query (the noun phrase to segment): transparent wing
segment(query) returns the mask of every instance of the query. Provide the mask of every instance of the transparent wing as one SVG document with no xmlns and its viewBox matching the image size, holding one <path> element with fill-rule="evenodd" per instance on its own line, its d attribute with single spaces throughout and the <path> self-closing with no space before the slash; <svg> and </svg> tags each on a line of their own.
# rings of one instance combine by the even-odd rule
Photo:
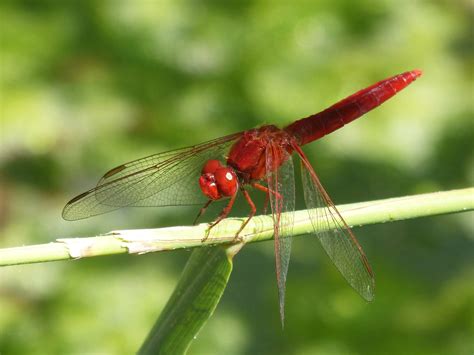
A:
<svg viewBox="0 0 474 355">
<path fill-rule="evenodd" d="M 335 206 L 324 189 L 306 157 L 299 147 L 295 145 L 295 149 L 301 158 L 301 165 L 305 202 L 309 211 L 309 215 L 317 236 L 326 252 L 341 273 L 351 286 L 366 300 L 370 301 L 374 299 L 375 291 L 375 282 L 374 275 L 366 256 L 354 235 L 337 210 Z"/>
<path fill-rule="evenodd" d="M 207 200 L 200 190 L 198 182 L 201 170 L 205 162 L 209 159 L 223 159 L 230 146 L 242 133 L 231 135 L 193 146 L 153 155 L 124 164 L 110 170 L 101 178 L 96 187 L 74 198 L 65 205 L 62 215 L 65 220 L 77 220 L 112 211 L 127 206 L 156 206 L 189 205 L 203 203 Z"/>
<path fill-rule="evenodd" d="M 295 199 L 294 168 L 291 156 L 279 146 L 271 144 L 266 149 L 266 160 L 267 182 L 270 202 L 274 224 L 274 239 L 277 282 L 278 286 L 280 313 L 282 325 L 284 324 L 284 311 L 286 280 L 290 258 L 292 236 L 294 221 Z M 281 161 L 285 162 L 279 167 Z M 281 213 L 288 212 L 284 214 Z"/>
</svg>

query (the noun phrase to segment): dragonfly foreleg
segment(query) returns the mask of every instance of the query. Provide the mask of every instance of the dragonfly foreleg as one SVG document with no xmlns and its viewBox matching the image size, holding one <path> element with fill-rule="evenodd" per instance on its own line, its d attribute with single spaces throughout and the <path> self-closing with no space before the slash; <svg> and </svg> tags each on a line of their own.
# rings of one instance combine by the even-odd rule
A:
<svg viewBox="0 0 474 355">
<path fill-rule="evenodd" d="M 209 236 L 211 229 L 217 225 L 220 221 L 227 217 L 232 209 L 234 203 L 236 198 L 237 194 L 234 194 L 230 199 L 228 204 L 227 205 L 221 212 L 217 219 L 210 225 L 206 232 L 206 233 L 205 237 L 200 241 L 205 242 Z"/>
<path fill-rule="evenodd" d="M 208 207 L 213 201 L 214 200 L 208 200 L 205 205 L 201 208 L 198 214 L 193 222 L 193 225 L 196 225 L 199 218 L 204 214 Z"/>
</svg>

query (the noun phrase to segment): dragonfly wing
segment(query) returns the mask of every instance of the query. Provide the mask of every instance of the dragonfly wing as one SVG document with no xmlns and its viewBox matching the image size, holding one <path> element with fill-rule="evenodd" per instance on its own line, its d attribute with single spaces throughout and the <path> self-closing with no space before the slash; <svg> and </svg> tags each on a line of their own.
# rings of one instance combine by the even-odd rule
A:
<svg viewBox="0 0 474 355">
<path fill-rule="evenodd" d="M 233 142 L 240 137 L 241 133 L 231 135 L 193 146 L 153 155 L 124 164 L 112 169 L 102 177 L 96 187 L 70 200 L 63 210 L 63 218 L 67 220 L 77 220 L 104 213 L 128 206 L 157 206 L 188 205 L 204 203 L 206 199 L 200 190 L 198 180 L 204 163 L 209 159 L 220 159 L 225 160 L 225 154 Z"/>
<path fill-rule="evenodd" d="M 266 150 L 266 160 L 267 182 L 270 191 L 269 196 L 274 224 L 274 239 L 276 266 L 276 272 L 279 296 L 279 303 L 282 326 L 284 323 L 284 311 L 286 280 L 290 258 L 292 236 L 294 221 L 295 199 L 294 168 L 291 155 L 282 150 L 280 146 L 269 144 Z M 279 168 L 278 165 L 283 160 L 285 161 Z M 284 214 L 281 213 L 288 212 Z"/>
<path fill-rule="evenodd" d="M 313 227 L 324 249 L 335 265 L 351 286 L 365 299 L 368 301 L 374 300 L 375 290 L 375 280 L 372 270 L 365 254 L 350 228 L 343 219 L 328 195 L 306 157 L 299 146 L 294 147 L 301 159 L 301 164 L 304 194 L 305 200 Z"/>
</svg>

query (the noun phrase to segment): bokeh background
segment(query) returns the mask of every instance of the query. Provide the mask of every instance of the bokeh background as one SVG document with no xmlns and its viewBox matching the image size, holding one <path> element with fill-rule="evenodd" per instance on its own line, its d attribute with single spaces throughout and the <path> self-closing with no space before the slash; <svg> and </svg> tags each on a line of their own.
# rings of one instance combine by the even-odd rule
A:
<svg viewBox="0 0 474 355">
<path fill-rule="evenodd" d="M 104 172 L 118 164 L 154 153 L 193 144 L 266 123 L 283 125 L 321 110 L 340 99 L 383 78 L 417 67 L 425 71 L 422 78 L 373 113 L 304 148 L 335 203 L 347 203 L 472 186 L 474 178 L 473 75 L 473 3 L 469 1 L 349 1 L 188 1 L 2 1 L 0 7 L 1 64 L 0 84 L 0 248 L 49 242 L 59 237 L 94 235 L 116 229 L 189 225 L 197 212 L 194 207 L 127 209 L 78 222 L 63 222 L 60 211 L 67 200 L 93 186 Z M 295 238 L 287 286 L 286 328 L 280 330 L 272 242 L 248 246 L 236 257 L 233 275 L 214 316 L 199 335 L 188 353 L 192 354 L 472 354 L 474 350 L 474 229 L 472 212 L 354 229 L 376 272 L 378 297 L 368 305 L 346 284 L 313 237 Z M 1 354 L 133 353 L 141 344 L 172 291 L 190 252 L 182 251 L 139 256 L 112 256 L 85 260 L 0 268 L 0 350 Z M 246 215 L 247 207 L 239 201 L 233 215 Z M 298 208 L 304 208 L 300 192 Z"/>
</svg>

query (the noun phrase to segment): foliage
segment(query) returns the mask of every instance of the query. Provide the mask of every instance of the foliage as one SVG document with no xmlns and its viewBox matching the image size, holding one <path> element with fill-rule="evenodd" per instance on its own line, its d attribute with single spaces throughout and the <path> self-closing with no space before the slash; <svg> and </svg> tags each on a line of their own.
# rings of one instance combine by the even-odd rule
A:
<svg viewBox="0 0 474 355">
<path fill-rule="evenodd" d="M 378 110 L 305 149 L 336 204 L 465 187 L 473 184 L 472 57 L 471 6 L 468 2 L 441 1 L 395 2 L 382 1 L 223 2 L 125 1 L 3 1 L 0 7 L 0 120 L 0 247 L 47 242 L 53 237 L 91 235 L 98 231 L 191 224 L 197 211 L 193 208 L 140 209 L 126 210 L 74 223 L 60 220 L 61 208 L 70 197 L 91 187 L 106 170 L 121 163 L 153 153 L 192 144 L 269 122 L 282 125 L 323 109 L 339 99 L 382 78 L 413 68 L 423 68 L 425 76 Z M 188 353 L 267 354 L 473 353 L 472 322 L 474 258 L 472 214 L 429 218 L 355 230 L 375 270 L 377 279 L 377 299 L 369 306 L 351 291 L 312 238 L 295 239 L 287 286 L 287 320 L 284 333 L 280 331 L 272 243 L 248 246 L 235 258 L 233 276 L 215 314 Z M 5 268 L 0 270 L 0 353 L 133 353 L 138 349 L 175 286 L 189 253 L 184 251 L 138 257 L 114 256 L 92 260 Z M 243 202 L 235 208 L 234 215 L 246 215 L 247 209 Z M 210 220 L 220 210 L 216 207 L 206 216 Z"/>
</svg>

